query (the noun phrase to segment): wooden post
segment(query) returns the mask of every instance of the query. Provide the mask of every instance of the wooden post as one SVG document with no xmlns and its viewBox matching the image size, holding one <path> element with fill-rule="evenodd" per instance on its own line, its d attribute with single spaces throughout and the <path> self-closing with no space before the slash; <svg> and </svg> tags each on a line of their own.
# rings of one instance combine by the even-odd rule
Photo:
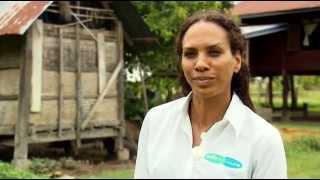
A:
<svg viewBox="0 0 320 180">
<path fill-rule="evenodd" d="M 263 95 L 263 79 L 262 78 L 260 79 L 259 77 L 258 81 L 258 85 L 257 90 L 258 88 L 258 92 L 257 95 L 258 93 L 258 98 L 257 99 L 259 104 L 263 101 L 261 99 L 263 98 L 261 98 Z"/>
<path fill-rule="evenodd" d="M 144 100 L 145 108 L 145 112 L 146 114 L 149 110 L 148 101 L 146 87 L 145 82 L 145 78 L 144 73 L 145 73 L 141 66 L 141 64 L 139 61 L 138 66 L 138 67 L 140 75 L 142 85 L 143 91 Z"/>
<path fill-rule="evenodd" d="M 291 97 L 291 103 L 292 101 L 291 108 L 293 109 L 297 108 L 297 95 L 295 90 L 294 75 L 290 75 L 290 81 Z"/>
<path fill-rule="evenodd" d="M 38 21 L 35 21 L 31 28 L 32 34 L 32 70 L 31 81 L 32 85 L 31 92 L 31 112 L 37 112 L 37 113 L 41 111 L 42 81 L 42 76 L 43 48 L 43 24 L 41 20 L 36 20 Z"/>
<path fill-rule="evenodd" d="M 59 28 L 59 64 L 59 99 L 58 110 L 59 114 L 58 121 L 58 136 L 61 137 L 62 125 L 61 126 L 62 120 L 64 107 L 63 104 L 64 104 L 63 91 L 64 87 L 63 80 L 64 62 L 63 57 L 63 29 L 61 28 Z"/>
<path fill-rule="evenodd" d="M 129 158 L 129 153 L 128 149 L 124 148 L 124 144 L 123 139 L 124 138 L 126 133 L 125 130 L 126 124 L 125 120 L 124 105 L 124 74 L 123 67 L 120 72 L 120 74 L 118 84 L 118 92 L 119 112 L 119 118 L 120 122 L 119 133 L 117 139 L 117 156 L 119 160 L 128 160 Z M 119 63 L 124 64 L 124 40 L 123 35 L 124 37 L 123 31 L 122 24 L 119 20 L 117 26 L 118 47 L 117 49 L 118 51 L 118 59 Z"/>
<path fill-rule="evenodd" d="M 268 87 L 268 92 L 269 104 L 272 109 L 274 108 L 273 99 L 273 83 L 272 85 L 273 77 L 271 76 L 269 76 Z"/>
<path fill-rule="evenodd" d="M 24 43 L 21 54 L 20 65 L 20 79 L 19 92 L 18 116 L 17 121 L 15 126 L 14 149 L 14 153 L 13 164 L 17 167 L 23 169 L 28 168 L 29 163 L 28 162 L 28 123 L 30 118 L 30 114 L 31 88 L 31 84 L 32 62 L 32 30 L 29 30 L 26 36 L 26 40 L 22 42 Z"/>
<path fill-rule="evenodd" d="M 282 93 L 283 97 L 283 118 L 284 120 L 288 120 L 288 94 L 289 90 L 288 75 L 287 76 L 286 71 L 283 71 L 282 78 L 283 76 L 283 81 L 282 79 L 283 85 L 283 95 Z"/>
<path fill-rule="evenodd" d="M 120 74 L 118 84 L 119 89 L 118 87 L 119 96 L 118 94 L 119 102 L 119 115 L 120 125 L 119 142 L 119 149 L 123 149 L 123 138 L 125 134 L 125 126 L 124 107 L 124 88 L 123 67 L 120 72 Z M 117 25 L 118 34 L 117 32 L 118 42 L 118 61 L 123 63 L 124 65 L 123 52 L 124 54 L 123 41 L 123 34 L 122 25 L 120 21 L 118 21 L 118 27 Z"/>
<path fill-rule="evenodd" d="M 81 145 L 81 130 L 80 125 L 81 127 L 82 113 L 82 102 L 81 81 L 81 67 L 80 48 L 80 28 L 78 23 L 76 26 L 76 51 L 77 69 L 76 79 L 77 95 L 77 109 L 76 128 L 76 143 L 77 147 L 80 147 Z M 80 1 L 77 1 L 77 7 L 78 5 L 77 13 L 79 14 Z"/>
<path fill-rule="evenodd" d="M 283 98 L 282 117 L 285 121 L 289 120 L 288 114 L 287 109 L 288 111 L 288 96 L 289 88 L 287 71 L 286 60 L 287 56 L 286 49 L 286 41 L 284 40 L 280 42 L 281 54 L 281 60 L 282 78 L 283 91 L 282 94 Z"/>
</svg>

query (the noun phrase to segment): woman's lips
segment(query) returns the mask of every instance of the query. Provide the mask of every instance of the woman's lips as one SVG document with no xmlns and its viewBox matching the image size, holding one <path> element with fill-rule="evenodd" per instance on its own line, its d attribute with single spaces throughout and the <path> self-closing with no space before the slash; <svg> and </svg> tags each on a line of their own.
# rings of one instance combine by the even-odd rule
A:
<svg viewBox="0 0 320 180">
<path fill-rule="evenodd" d="M 204 76 L 198 76 L 200 77 L 195 77 L 191 79 L 198 85 L 201 86 L 205 86 L 209 85 L 212 80 L 214 80 L 214 77 Z"/>
</svg>

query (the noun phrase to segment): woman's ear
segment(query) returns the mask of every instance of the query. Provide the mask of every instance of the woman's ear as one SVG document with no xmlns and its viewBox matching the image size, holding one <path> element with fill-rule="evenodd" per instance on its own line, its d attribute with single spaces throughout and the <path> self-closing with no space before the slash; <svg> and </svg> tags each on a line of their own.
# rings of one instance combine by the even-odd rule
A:
<svg viewBox="0 0 320 180">
<path fill-rule="evenodd" d="M 240 51 L 237 51 L 234 56 L 234 58 L 236 62 L 235 66 L 234 67 L 234 73 L 238 73 L 240 71 L 241 67 L 242 57 Z"/>
</svg>

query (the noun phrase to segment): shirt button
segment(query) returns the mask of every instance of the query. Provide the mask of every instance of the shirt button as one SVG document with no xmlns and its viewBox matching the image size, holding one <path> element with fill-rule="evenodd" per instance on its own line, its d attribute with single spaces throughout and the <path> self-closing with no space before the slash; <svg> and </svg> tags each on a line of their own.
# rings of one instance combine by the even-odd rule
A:
<svg viewBox="0 0 320 180">
<path fill-rule="evenodd" d="M 199 146 L 195 146 L 192 150 L 193 157 L 197 160 L 200 160 L 202 158 L 203 154 L 203 149 L 201 145 Z"/>
<path fill-rule="evenodd" d="M 206 135 L 205 131 L 204 133 L 203 131 L 200 136 L 200 139 L 203 140 L 204 140 L 204 139 Z"/>
</svg>

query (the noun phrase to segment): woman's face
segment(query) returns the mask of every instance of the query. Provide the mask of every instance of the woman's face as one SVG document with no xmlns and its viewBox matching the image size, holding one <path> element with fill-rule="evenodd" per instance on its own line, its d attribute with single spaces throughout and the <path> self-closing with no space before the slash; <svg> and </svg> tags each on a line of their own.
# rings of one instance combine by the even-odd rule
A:
<svg viewBox="0 0 320 180">
<path fill-rule="evenodd" d="M 192 91 L 195 95 L 199 95 L 207 97 L 214 96 L 224 93 L 229 93 L 231 88 L 231 82 L 233 74 L 234 73 L 239 71 L 241 66 L 241 57 L 239 52 L 232 54 L 226 31 L 221 27 L 215 23 L 203 21 L 199 21 L 191 26 L 186 32 L 182 40 L 182 68 L 186 79 L 192 89 Z"/>
</svg>

